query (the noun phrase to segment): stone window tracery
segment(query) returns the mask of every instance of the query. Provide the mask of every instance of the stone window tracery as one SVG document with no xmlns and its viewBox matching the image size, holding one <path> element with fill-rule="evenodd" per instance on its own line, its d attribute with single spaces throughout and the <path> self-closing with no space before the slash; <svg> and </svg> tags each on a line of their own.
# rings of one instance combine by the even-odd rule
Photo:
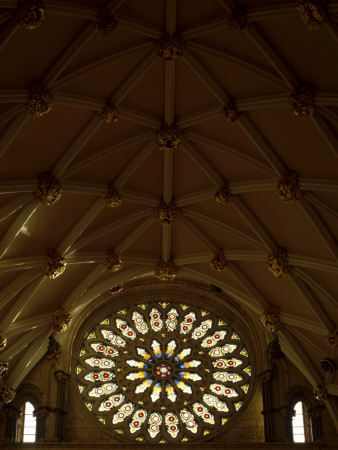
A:
<svg viewBox="0 0 338 450">
<path fill-rule="evenodd" d="M 246 399 L 250 384 L 251 372 L 250 356 L 244 342 L 232 326 L 211 312 L 190 305 L 170 302 L 151 302 L 128 307 L 110 315 L 99 323 L 87 334 L 78 356 L 77 369 L 78 388 L 87 408 L 105 426 L 128 439 L 152 443 L 181 442 L 198 439 L 217 431 L 238 413 Z"/>
</svg>

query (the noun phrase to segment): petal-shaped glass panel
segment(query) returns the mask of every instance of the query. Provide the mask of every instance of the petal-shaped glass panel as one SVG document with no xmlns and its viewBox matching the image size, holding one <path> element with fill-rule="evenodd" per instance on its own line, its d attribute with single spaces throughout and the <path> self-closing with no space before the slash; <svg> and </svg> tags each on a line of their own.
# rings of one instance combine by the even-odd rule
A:
<svg viewBox="0 0 338 450">
<path fill-rule="evenodd" d="M 134 433 L 140 430 L 146 419 L 147 415 L 147 411 L 144 409 L 138 409 L 134 414 L 131 421 L 129 425 L 130 431 L 132 433 Z"/>
<path fill-rule="evenodd" d="M 128 402 L 121 406 L 117 412 L 113 417 L 113 424 L 120 423 L 118 422 L 122 422 L 126 419 L 125 418 L 132 414 L 132 413 L 134 409 L 134 405 L 130 402 Z"/>
<path fill-rule="evenodd" d="M 158 359 L 161 359 L 162 356 L 161 343 L 155 339 L 153 339 L 151 343 L 151 348 L 152 348 L 155 355 Z"/>
<path fill-rule="evenodd" d="M 180 333 L 184 334 L 188 334 L 191 330 L 195 321 L 196 321 L 196 314 L 193 312 L 189 312 L 191 313 L 186 314 L 181 322 L 180 327 Z"/>
<path fill-rule="evenodd" d="M 110 346 L 106 346 L 105 344 L 101 343 L 91 343 L 91 347 L 98 353 L 102 353 L 103 355 L 113 357 L 117 357 L 119 354 L 118 350 Z"/>
<path fill-rule="evenodd" d="M 126 321 L 120 319 L 116 319 L 116 324 L 117 328 L 121 330 L 122 334 L 126 337 L 133 340 L 136 338 L 136 334 L 134 330 L 129 325 Z"/>
<path fill-rule="evenodd" d="M 174 308 L 172 308 L 168 311 L 167 316 L 166 323 L 166 327 L 168 331 L 173 331 L 176 329 L 178 321 L 178 311 Z"/>
<path fill-rule="evenodd" d="M 215 396 L 211 394 L 204 394 L 203 396 L 203 400 L 205 404 L 211 407 L 213 407 L 217 410 L 221 412 L 226 412 L 229 410 L 225 402 L 221 400 Z"/>
<path fill-rule="evenodd" d="M 100 403 L 100 405 L 98 409 L 100 411 L 108 411 L 112 409 L 113 409 L 124 401 L 125 397 L 123 394 L 117 393 L 112 396 L 108 398 L 108 399 Z"/>
<path fill-rule="evenodd" d="M 169 434 L 175 439 L 179 432 L 178 420 L 177 416 L 173 413 L 167 413 L 165 416 L 165 420 L 166 428 Z"/>
<path fill-rule="evenodd" d="M 123 347 L 126 345 L 126 341 L 120 336 L 114 333 L 110 330 L 102 329 L 101 332 L 103 337 L 111 342 L 112 345 L 119 347 Z"/>
<path fill-rule="evenodd" d="M 226 335 L 226 331 L 222 330 L 223 331 L 217 331 L 212 335 L 205 338 L 201 344 L 201 346 L 206 348 L 211 347 L 217 344 L 220 340 L 224 339 L 225 335 Z"/>
<path fill-rule="evenodd" d="M 105 395 L 110 394 L 114 392 L 118 389 L 118 385 L 114 383 L 107 383 L 100 386 L 96 387 L 95 387 L 89 391 L 88 395 L 91 396 L 96 397 L 100 397 L 103 395 Z"/>
<path fill-rule="evenodd" d="M 93 371 L 85 375 L 85 379 L 93 382 L 100 381 L 107 381 L 113 379 L 111 378 L 115 378 L 115 374 L 113 372 L 103 371 L 99 371 L 95 372 Z"/>
<path fill-rule="evenodd" d="M 135 372 L 129 373 L 126 377 L 126 379 L 130 380 L 134 380 L 133 381 L 138 379 L 142 379 L 148 376 L 149 374 L 149 372 L 145 372 L 141 371 L 143 372 Z"/>
<path fill-rule="evenodd" d="M 162 390 L 162 383 L 158 382 L 159 383 L 156 383 L 154 387 L 150 396 L 151 396 L 151 398 L 152 402 L 156 402 L 161 396 Z"/>
<path fill-rule="evenodd" d="M 136 311 L 134 313 L 133 311 L 132 319 L 138 332 L 141 334 L 145 334 L 148 333 L 149 329 L 147 324 L 144 319 L 144 318 L 141 314 Z"/>
<path fill-rule="evenodd" d="M 196 373 L 186 372 L 178 372 L 178 375 L 182 377 L 183 378 L 194 381 L 198 381 L 202 379 L 202 377 Z"/>
<path fill-rule="evenodd" d="M 104 358 L 97 358 L 93 357 L 91 358 L 87 358 L 85 361 L 87 364 L 93 367 L 98 368 L 106 368 L 106 369 L 110 368 L 115 367 L 115 362 L 111 360 Z"/>
<path fill-rule="evenodd" d="M 230 367 L 236 367 L 242 364 L 242 361 L 239 360 L 235 358 L 230 358 L 232 359 L 219 359 L 213 362 L 213 366 L 219 369 L 222 369 Z"/>
<path fill-rule="evenodd" d="M 168 344 L 167 342 L 166 351 L 166 358 L 169 359 L 171 358 L 174 352 L 177 347 L 177 344 L 175 340 L 171 340 Z"/>
<path fill-rule="evenodd" d="M 151 437 L 154 438 L 160 431 L 161 426 L 162 422 L 162 418 L 160 414 L 155 412 L 150 415 L 148 423 L 148 431 Z"/>
<path fill-rule="evenodd" d="M 186 409 L 184 409 L 180 411 L 180 417 L 185 426 L 187 430 L 193 433 L 197 433 L 198 428 L 198 424 L 195 420 L 194 416 Z"/>
<path fill-rule="evenodd" d="M 177 379 L 174 379 L 174 383 L 175 383 L 177 387 L 185 393 L 188 394 L 192 394 L 192 390 L 190 386 L 185 383 L 184 382 Z"/>
<path fill-rule="evenodd" d="M 163 323 L 161 319 L 161 314 L 157 308 L 152 308 L 152 309 L 150 313 L 150 323 L 152 328 L 155 332 L 158 331 L 162 330 Z"/>
<path fill-rule="evenodd" d="M 196 340 L 201 338 L 205 335 L 208 330 L 212 328 L 213 321 L 210 319 L 203 321 L 199 326 L 194 329 L 192 334 L 191 337 Z"/>
<path fill-rule="evenodd" d="M 187 348 L 183 350 L 174 358 L 175 363 L 177 361 L 178 361 L 182 360 L 191 354 L 192 349 L 191 348 Z"/>
<path fill-rule="evenodd" d="M 234 388 L 227 387 L 223 385 L 216 383 L 209 385 L 209 389 L 216 394 L 229 397 L 236 397 L 239 395 L 238 394 Z"/>
<path fill-rule="evenodd" d="M 132 360 L 126 360 L 126 362 L 130 367 L 134 367 L 142 369 L 143 368 L 148 368 L 149 366 L 149 365 L 141 361 L 138 361 L 134 359 L 130 359 Z"/>
<path fill-rule="evenodd" d="M 237 347 L 237 345 L 233 344 L 226 344 L 221 347 L 217 347 L 209 351 L 209 355 L 212 357 L 220 357 L 225 355 L 228 353 L 232 353 Z"/>
<path fill-rule="evenodd" d="M 167 398 L 173 402 L 175 402 L 177 398 L 176 392 L 175 391 L 173 387 L 170 383 L 167 383 L 166 386 L 166 392 Z"/>
<path fill-rule="evenodd" d="M 215 423 L 214 416 L 214 415 L 210 413 L 208 409 L 200 403 L 197 402 L 193 404 L 193 409 L 196 414 L 200 417 L 201 417 L 203 421 L 207 423 L 213 424 Z"/>
<path fill-rule="evenodd" d="M 135 391 L 136 394 L 145 392 L 152 384 L 154 380 L 153 379 L 149 379 L 142 382 L 142 383 L 136 386 Z"/>
<path fill-rule="evenodd" d="M 138 355 L 139 355 L 146 360 L 150 362 L 154 362 L 154 358 L 146 351 L 146 349 L 139 347 L 137 347 L 136 350 Z"/>
</svg>

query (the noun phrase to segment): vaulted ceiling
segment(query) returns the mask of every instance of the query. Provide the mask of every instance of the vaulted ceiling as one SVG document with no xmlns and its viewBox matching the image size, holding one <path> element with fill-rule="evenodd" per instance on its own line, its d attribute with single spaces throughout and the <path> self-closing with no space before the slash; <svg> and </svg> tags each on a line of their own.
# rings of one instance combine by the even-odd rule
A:
<svg viewBox="0 0 338 450">
<path fill-rule="evenodd" d="M 338 265 L 338 176 L 337 153 L 338 95 L 338 2 L 300 1 L 262 0 L 253 1 L 203 0 L 111 0 L 99 12 L 96 0 L 46 1 L 45 12 L 43 2 L 34 1 L 37 23 L 13 0 L 0 1 L 0 309 L 0 331 L 8 341 L 0 357 L 10 363 L 5 382 L 15 388 L 46 351 L 53 312 L 61 306 L 75 318 L 87 304 L 113 287 L 139 277 L 154 277 L 157 264 L 162 274 L 176 272 L 176 279 L 192 279 L 217 286 L 246 309 L 260 322 L 262 313 L 273 322 L 284 353 L 299 368 L 313 386 L 326 384 L 329 396 L 325 403 L 337 421 L 338 381 L 320 367 L 325 356 L 337 361 L 337 339 L 328 345 L 326 337 L 337 329 Z M 55 261 L 46 266 L 47 254 L 53 248 L 61 274 L 53 279 Z M 276 270 L 269 270 L 268 259 Z"/>
</svg>

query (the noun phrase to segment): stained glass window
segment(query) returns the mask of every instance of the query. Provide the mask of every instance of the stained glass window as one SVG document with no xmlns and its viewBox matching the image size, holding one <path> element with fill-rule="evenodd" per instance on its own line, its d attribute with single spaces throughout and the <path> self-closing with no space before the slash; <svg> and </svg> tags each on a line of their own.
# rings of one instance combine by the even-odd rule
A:
<svg viewBox="0 0 338 450">
<path fill-rule="evenodd" d="M 95 415 L 100 423 L 128 439 L 152 443 L 191 441 L 212 433 L 227 425 L 232 417 L 241 409 L 247 398 L 252 370 L 249 353 L 239 333 L 226 321 L 212 313 L 187 304 L 164 302 L 146 302 L 114 313 L 100 321 L 88 334 L 79 351 L 76 367 L 79 392 L 90 412 Z"/>
</svg>

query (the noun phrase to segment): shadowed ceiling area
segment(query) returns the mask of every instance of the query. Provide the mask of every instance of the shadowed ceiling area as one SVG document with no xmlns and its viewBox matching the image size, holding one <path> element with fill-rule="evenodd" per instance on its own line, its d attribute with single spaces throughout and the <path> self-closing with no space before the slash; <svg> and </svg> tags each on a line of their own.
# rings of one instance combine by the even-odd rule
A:
<svg viewBox="0 0 338 450">
<path fill-rule="evenodd" d="M 8 341 L 0 356 L 10 366 L 4 382 L 15 389 L 46 352 L 54 312 L 61 307 L 75 319 L 87 305 L 112 288 L 137 278 L 197 280 L 221 289 L 259 322 L 266 321 L 268 341 L 277 335 L 283 351 L 313 386 L 325 385 L 328 395 L 325 401 L 337 424 L 338 379 L 321 368 L 322 358 L 337 359 L 338 192 L 337 137 L 338 111 L 338 2 L 262 0 L 253 1 L 203 0 L 117 0 L 99 4 L 96 0 L 33 1 L 28 12 L 24 2 L 1 0 L 0 8 L 0 332 Z"/>
</svg>

